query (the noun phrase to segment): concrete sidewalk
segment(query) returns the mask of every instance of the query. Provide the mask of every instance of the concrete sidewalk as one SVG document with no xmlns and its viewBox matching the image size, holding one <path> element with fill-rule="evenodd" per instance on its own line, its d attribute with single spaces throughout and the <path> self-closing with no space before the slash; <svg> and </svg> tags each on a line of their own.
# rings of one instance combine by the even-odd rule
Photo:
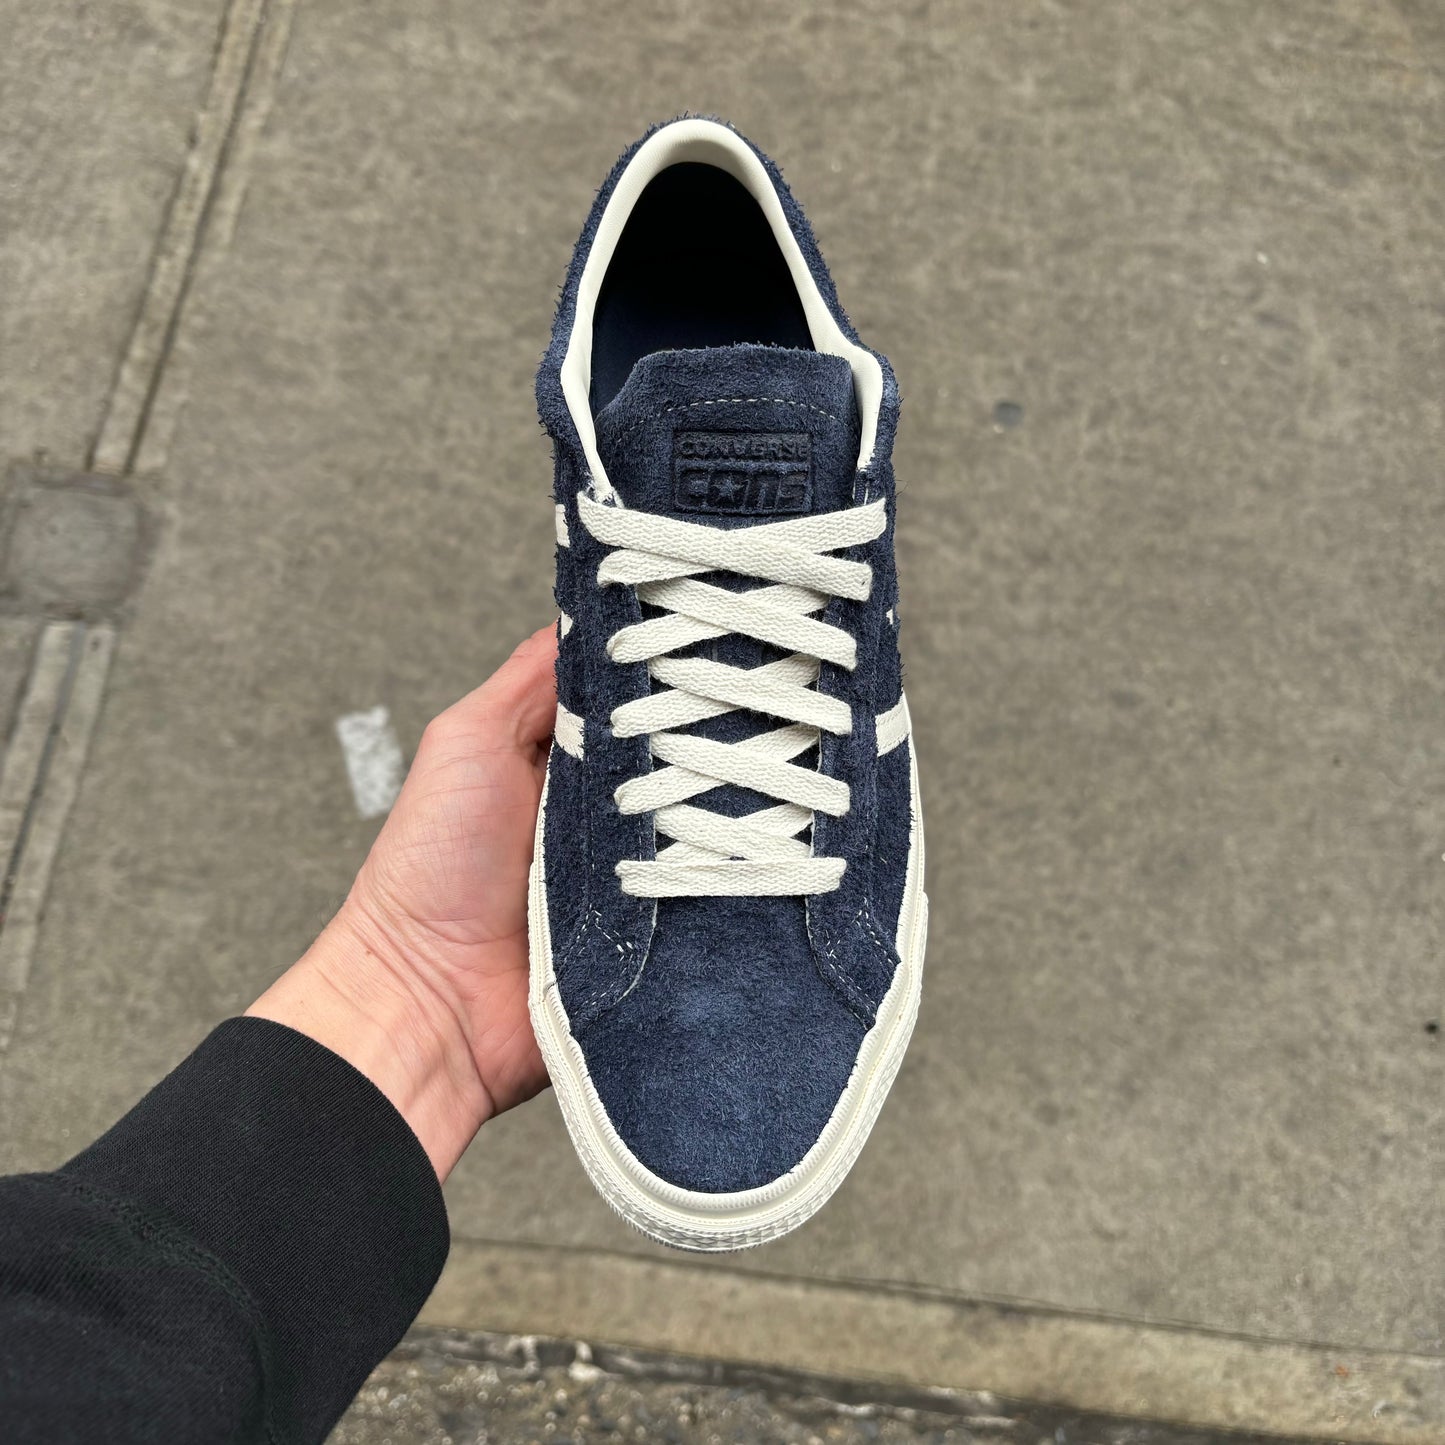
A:
<svg viewBox="0 0 1445 1445">
<path fill-rule="evenodd" d="M 10 725 L 0 808 L 11 859 L 0 973 L 0 1167 L 43 1167 L 66 1157 L 301 951 L 339 899 L 377 824 L 359 816 L 334 729 L 339 716 L 383 706 L 402 747 L 551 613 L 549 463 L 530 393 L 557 289 L 596 182 L 647 122 L 688 109 L 726 114 L 786 165 L 863 336 L 892 356 L 906 399 L 899 453 L 905 663 L 924 778 L 933 913 L 924 1017 L 893 1097 L 851 1181 L 815 1222 L 765 1253 L 702 1263 L 668 1257 L 622 1227 L 588 1188 L 549 1098 L 490 1125 L 449 1185 L 455 1257 L 427 1317 L 436 1325 L 554 1334 L 1053 1401 L 1088 1410 L 1339 1439 L 1436 1442 L 1445 1435 L 1445 1060 L 1442 962 L 1445 444 L 1445 17 L 1428 4 L 938 5 L 490 5 L 388 0 L 361 9 L 309 0 L 0 0 L 9 46 L 0 57 L 0 464 L 7 479 L 0 703 Z"/>
</svg>

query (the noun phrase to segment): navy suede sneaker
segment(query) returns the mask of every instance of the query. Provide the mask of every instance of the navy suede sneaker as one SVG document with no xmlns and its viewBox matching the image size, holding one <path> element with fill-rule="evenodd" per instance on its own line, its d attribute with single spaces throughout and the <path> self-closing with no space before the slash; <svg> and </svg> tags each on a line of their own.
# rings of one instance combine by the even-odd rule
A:
<svg viewBox="0 0 1445 1445">
<path fill-rule="evenodd" d="M 914 759 L 898 661 L 892 452 L 899 398 L 888 362 L 862 346 L 842 310 L 807 223 L 774 166 L 725 124 L 688 118 L 657 128 L 623 157 L 600 191 L 575 254 L 537 386 L 541 417 L 555 444 L 560 635 L 558 719 L 539 824 L 530 904 L 532 1021 L 574 1144 L 594 1184 L 621 1215 L 657 1240 L 695 1250 L 736 1249 L 777 1237 L 806 1220 L 837 1188 L 862 1146 L 899 1065 L 917 1013 L 926 926 L 922 834 Z"/>
</svg>

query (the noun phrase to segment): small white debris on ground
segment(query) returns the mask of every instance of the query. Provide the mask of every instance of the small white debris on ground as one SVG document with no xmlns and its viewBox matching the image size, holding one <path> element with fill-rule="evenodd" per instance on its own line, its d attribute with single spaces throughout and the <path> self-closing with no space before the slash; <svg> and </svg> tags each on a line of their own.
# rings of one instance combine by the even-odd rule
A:
<svg viewBox="0 0 1445 1445">
<path fill-rule="evenodd" d="M 386 707 L 379 705 L 368 710 L 346 714 L 336 720 L 335 726 L 358 814 L 363 820 L 385 815 L 390 809 L 401 787 L 405 772 L 402 753 Z"/>
</svg>

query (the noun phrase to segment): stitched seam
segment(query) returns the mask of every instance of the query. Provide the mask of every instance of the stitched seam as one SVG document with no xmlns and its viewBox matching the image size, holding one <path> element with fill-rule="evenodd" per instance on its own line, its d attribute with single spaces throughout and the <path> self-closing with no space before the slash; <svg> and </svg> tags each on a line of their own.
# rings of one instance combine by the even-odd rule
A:
<svg viewBox="0 0 1445 1445">
<path fill-rule="evenodd" d="M 595 932 L 614 945 L 624 966 L 636 953 L 636 947 L 632 940 L 617 935 L 606 927 L 600 911 L 589 904 L 579 925 L 560 954 L 556 956 L 554 967 L 567 967 L 579 952 L 589 932 Z M 642 971 L 639 967 L 629 978 L 618 977 L 601 982 L 575 1004 L 577 1017 L 574 1032 L 582 1030 L 635 987 Z"/>
<path fill-rule="evenodd" d="M 164 1259 L 189 1267 L 214 1282 L 243 1314 L 255 1340 L 261 1366 L 265 1434 L 272 1445 L 283 1445 L 272 1416 L 269 1384 L 274 1374 L 267 1342 L 268 1333 L 259 1307 L 222 1261 L 168 1224 L 154 1218 L 135 1204 L 58 1171 L 54 1176 L 67 1191 L 101 1208 L 125 1226 L 136 1239 L 153 1247 Z"/>
<path fill-rule="evenodd" d="M 809 938 L 815 958 L 831 978 L 841 994 L 846 1007 L 866 1025 L 872 1025 L 872 1011 L 858 986 L 852 981 L 838 963 L 835 950 L 831 941 L 820 943 L 820 939 L 815 936 L 810 911 L 805 907 L 804 916 L 805 930 Z M 824 930 L 824 939 L 831 939 L 831 933 Z"/>
<path fill-rule="evenodd" d="M 734 396 L 695 401 L 690 403 L 665 406 L 654 414 L 640 419 L 622 430 L 613 440 L 614 446 L 648 423 L 666 415 L 699 407 L 726 404 L 780 404 L 807 410 L 836 422 L 841 421 L 835 414 L 813 405 L 786 398 L 774 397 L 748 397 Z"/>
<path fill-rule="evenodd" d="M 560 971 L 569 966 L 581 955 L 590 935 L 599 935 L 614 947 L 619 959 L 612 977 L 599 980 L 573 1007 L 565 1006 L 572 1035 L 576 1038 L 631 992 L 640 983 L 649 952 L 645 947 L 638 962 L 639 949 L 633 939 L 608 928 L 596 901 L 599 897 L 597 843 L 594 831 L 593 792 L 597 784 L 597 773 L 585 770 L 581 780 L 587 832 L 587 860 L 583 878 L 584 893 L 582 918 L 565 947 L 554 955 L 553 971 L 560 981 Z M 589 692 L 594 681 L 590 655 L 584 650 L 582 655 L 585 684 Z M 577 523 L 579 532 L 586 532 L 579 515 Z M 578 618 L 584 610 L 579 604 Z"/>
<path fill-rule="evenodd" d="M 879 933 L 871 914 L 871 904 L 866 898 L 860 907 L 857 919 L 875 944 L 886 960 L 893 962 L 896 957 L 896 952 L 884 939 Z"/>
<path fill-rule="evenodd" d="M 630 940 L 619 938 L 606 927 L 601 914 L 594 901 L 596 895 L 595 876 L 597 869 L 591 804 L 594 775 L 585 770 L 579 781 L 586 823 L 586 867 L 583 874 L 584 897 L 581 919 L 563 948 L 554 954 L 553 970 L 560 983 L 560 975 L 581 953 L 591 932 L 598 932 L 615 946 L 624 968 L 629 955 L 636 951 Z M 604 1012 L 636 983 L 635 973 L 632 979 L 613 978 L 601 981 L 568 1012 L 574 1037 Z M 592 682 L 587 654 L 584 649 L 582 660 L 584 689 Z M 580 567 L 580 560 L 568 557 L 574 568 Z"/>
<path fill-rule="evenodd" d="M 871 1024 L 871 1011 L 860 989 L 844 972 L 833 956 L 833 950 L 829 948 L 823 960 L 825 967 L 843 992 L 850 1008 L 861 1020 Z"/>
</svg>

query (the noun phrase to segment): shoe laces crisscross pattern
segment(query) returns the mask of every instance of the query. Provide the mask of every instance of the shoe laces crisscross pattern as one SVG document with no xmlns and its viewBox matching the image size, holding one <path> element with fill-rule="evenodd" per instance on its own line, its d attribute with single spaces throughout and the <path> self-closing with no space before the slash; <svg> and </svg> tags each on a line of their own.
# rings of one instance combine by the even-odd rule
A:
<svg viewBox="0 0 1445 1445">
<path fill-rule="evenodd" d="M 614 797 L 623 814 L 653 813 L 657 836 L 671 840 L 652 860 L 623 860 L 616 866 L 624 893 L 647 897 L 817 894 L 839 886 L 846 860 L 813 856 L 811 844 L 796 836 L 811 826 L 816 811 L 840 817 L 849 810 L 849 784 L 792 761 L 818 745 L 822 732 L 844 736 L 852 730 L 848 704 L 816 691 L 823 661 L 851 670 L 856 666 L 856 641 L 846 630 L 816 618 L 834 597 L 866 601 L 873 581 L 870 565 L 828 554 L 873 541 L 886 529 L 882 500 L 839 511 L 729 529 L 599 503 L 584 494 L 579 499 L 580 521 L 596 539 L 612 549 L 598 568 L 598 585 L 628 585 L 660 615 L 621 628 L 607 641 L 608 658 L 619 664 L 645 662 L 660 690 L 615 708 L 609 721 L 616 737 L 648 736 L 655 769 L 621 784 Z M 730 635 L 746 636 L 785 651 L 781 659 L 750 668 L 676 654 L 693 644 Z M 781 720 L 786 724 L 730 744 L 688 734 L 683 728 L 739 709 Z M 777 804 L 736 818 L 696 806 L 687 800 L 728 783 L 777 799 Z M 741 593 L 697 579 L 711 572 L 726 572 L 761 583 Z"/>
</svg>

